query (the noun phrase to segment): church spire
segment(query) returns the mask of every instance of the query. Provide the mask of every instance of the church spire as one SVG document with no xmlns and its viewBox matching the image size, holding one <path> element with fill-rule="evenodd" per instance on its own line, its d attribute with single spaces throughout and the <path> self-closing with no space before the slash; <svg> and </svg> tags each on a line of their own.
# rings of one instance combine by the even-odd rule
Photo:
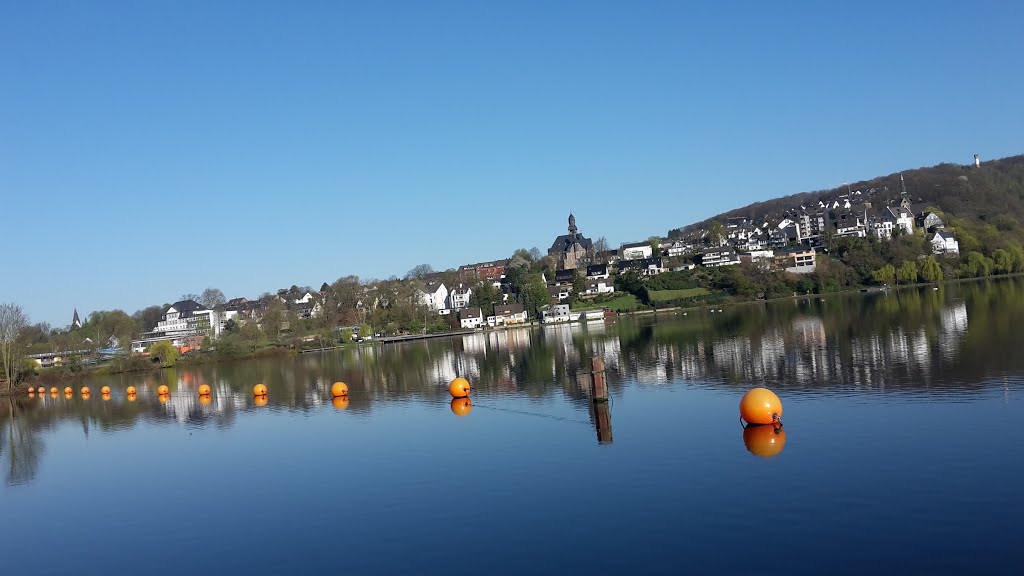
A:
<svg viewBox="0 0 1024 576">
<path fill-rule="evenodd" d="M 73 319 L 71 324 L 71 328 L 74 329 L 81 328 L 82 325 L 76 307 L 74 310 Z"/>
</svg>

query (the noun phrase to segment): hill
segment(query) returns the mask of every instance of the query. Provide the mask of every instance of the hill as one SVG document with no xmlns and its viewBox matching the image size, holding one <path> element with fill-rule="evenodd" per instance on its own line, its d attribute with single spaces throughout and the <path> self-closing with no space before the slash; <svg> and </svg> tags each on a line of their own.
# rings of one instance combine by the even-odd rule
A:
<svg viewBox="0 0 1024 576">
<path fill-rule="evenodd" d="M 1020 223 L 1024 221 L 1024 154 L 981 163 L 980 168 L 974 165 L 940 164 L 935 166 L 908 170 L 850 184 L 849 191 L 861 192 L 861 197 L 878 207 L 900 203 L 902 187 L 900 181 L 901 173 L 907 193 L 915 204 L 928 204 L 947 214 L 978 224 L 990 224 L 1004 232 L 1013 232 L 1018 239 L 1024 239 Z M 690 231 L 706 228 L 709 223 L 736 217 L 749 217 L 756 223 L 779 218 L 786 210 L 812 205 L 848 193 L 845 187 L 800 193 L 751 204 L 669 232 L 669 237 L 677 237 Z"/>
</svg>

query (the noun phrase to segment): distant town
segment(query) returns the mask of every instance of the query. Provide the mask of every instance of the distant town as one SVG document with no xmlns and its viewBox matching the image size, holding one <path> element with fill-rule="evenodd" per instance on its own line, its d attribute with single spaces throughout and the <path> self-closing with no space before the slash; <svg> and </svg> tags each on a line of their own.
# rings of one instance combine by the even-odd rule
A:
<svg viewBox="0 0 1024 576">
<path fill-rule="evenodd" d="M 252 297 L 227 297 L 215 288 L 128 314 L 120 310 L 92 312 L 84 321 L 76 309 L 67 329 L 32 324 L 21 331 L 26 348 L 37 367 L 59 366 L 74 354 L 86 354 L 94 361 L 140 356 L 166 357 L 168 348 L 179 354 L 230 358 L 254 354 L 265 348 L 326 349 L 349 343 L 407 338 L 526 325 L 599 320 L 620 313 L 728 304 L 732 302 L 847 290 L 868 285 L 881 286 L 1024 271 L 1024 251 L 1009 236 L 992 236 L 991 228 L 942 212 L 934 202 L 915 200 L 900 173 L 897 186 L 847 187 L 818 195 L 816 201 L 777 208 L 756 219 L 751 216 L 724 217 L 611 249 L 604 238 L 585 235 L 571 212 L 564 233 L 556 234 L 546 251 L 520 249 L 510 256 L 437 271 L 427 264 L 417 266 L 401 278 L 367 281 L 348 275 L 316 288 L 297 285 Z M 983 168 L 976 156 L 974 164 L 947 170 L 939 175 L 968 190 L 970 175 Z M 968 235 L 970 247 L 962 256 L 958 229 Z M 1015 167 L 1017 157 L 993 163 Z M 123 370 L 139 369 L 146 364 L 121 364 Z"/>
</svg>

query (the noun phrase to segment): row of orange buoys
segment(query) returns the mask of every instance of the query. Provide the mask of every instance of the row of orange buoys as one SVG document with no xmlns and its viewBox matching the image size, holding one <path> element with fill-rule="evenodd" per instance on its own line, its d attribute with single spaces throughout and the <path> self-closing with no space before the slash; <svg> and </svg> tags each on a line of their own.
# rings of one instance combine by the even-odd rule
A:
<svg viewBox="0 0 1024 576">
<path fill-rule="evenodd" d="M 754 388 L 747 392 L 741 399 L 739 407 L 741 419 L 747 424 L 744 429 L 743 436 L 744 443 L 748 451 L 757 456 L 768 458 L 773 457 L 780 453 L 784 447 L 786 440 L 786 435 L 782 424 L 781 417 L 783 410 L 781 401 L 775 393 L 765 388 Z"/>
</svg>

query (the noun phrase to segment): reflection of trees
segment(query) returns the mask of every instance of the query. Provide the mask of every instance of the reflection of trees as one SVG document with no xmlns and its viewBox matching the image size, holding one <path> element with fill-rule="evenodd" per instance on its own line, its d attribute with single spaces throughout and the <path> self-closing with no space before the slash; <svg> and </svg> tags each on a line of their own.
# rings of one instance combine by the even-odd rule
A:
<svg viewBox="0 0 1024 576">
<path fill-rule="evenodd" d="M 0 453 L 7 465 L 6 484 L 11 485 L 27 484 L 34 479 L 40 460 L 45 448 L 34 432 L 28 415 L 23 415 L 23 410 L 19 402 L 12 398 L 7 398 L 0 412 Z"/>
</svg>

